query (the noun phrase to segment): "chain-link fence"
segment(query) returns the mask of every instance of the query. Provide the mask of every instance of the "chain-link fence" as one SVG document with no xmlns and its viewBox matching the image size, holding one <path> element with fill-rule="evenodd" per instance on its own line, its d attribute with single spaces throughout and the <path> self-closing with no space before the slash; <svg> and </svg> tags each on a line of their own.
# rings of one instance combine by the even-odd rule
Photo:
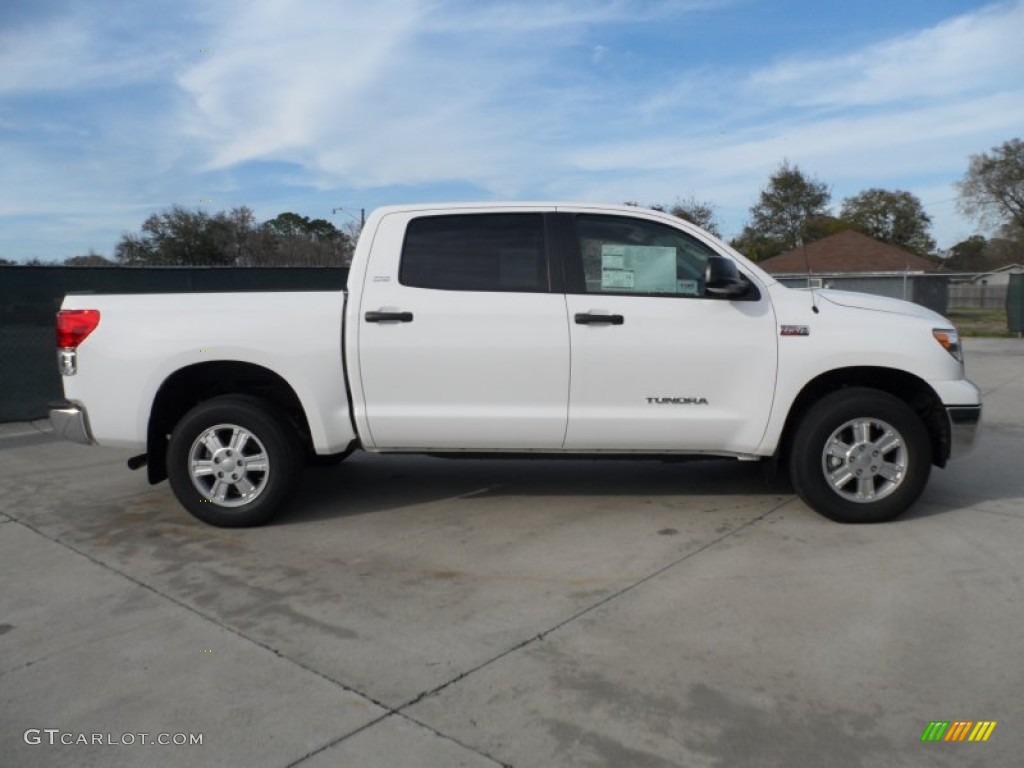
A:
<svg viewBox="0 0 1024 768">
<path fill-rule="evenodd" d="M 951 291 L 951 275 L 946 275 L 905 273 L 901 274 L 841 274 L 787 275 L 778 275 L 777 280 L 790 287 L 799 288 L 811 286 L 815 287 L 866 293 L 915 302 L 944 315 L 948 310 Z"/>
<path fill-rule="evenodd" d="M 960 309 L 1002 309 L 1006 307 L 1011 273 L 958 273 L 852 274 L 848 273 L 801 275 L 777 275 L 778 280 L 789 287 L 802 288 L 809 285 L 885 296 L 915 302 L 943 314 Z"/>
<path fill-rule="evenodd" d="M 338 268 L 186 268 L 53 267 L 0 266 L 0 422 L 30 420 L 46 417 L 48 403 L 63 397 L 61 381 L 56 366 L 54 317 L 66 294 L 74 292 L 113 293 L 223 292 L 340 290 L 345 284 L 348 270 Z"/>
</svg>

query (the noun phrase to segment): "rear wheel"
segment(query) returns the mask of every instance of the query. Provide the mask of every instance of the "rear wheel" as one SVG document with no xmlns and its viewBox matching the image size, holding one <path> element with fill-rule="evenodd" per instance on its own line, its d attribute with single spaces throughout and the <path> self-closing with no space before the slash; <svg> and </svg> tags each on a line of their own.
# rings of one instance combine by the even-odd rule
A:
<svg viewBox="0 0 1024 768">
<path fill-rule="evenodd" d="M 885 392 L 866 388 L 848 388 L 833 393 L 814 404 L 801 420 L 795 432 L 790 460 L 790 470 L 794 486 L 801 498 L 811 507 L 828 518 L 845 523 L 877 523 L 893 519 L 910 507 L 921 494 L 929 476 L 931 465 L 931 442 L 922 420 L 905 402 Z"/>
<path fill-rule="evenodd" d="M 294 429 L 268 402 L 244 396 L 222 396 L 201 403 L 185 415 L 174 429 L 168 446 L 167 468 L 170 484 L 180 503 L 198 519 L 218 527 L 247 527 L 265 523 L 285 506 L 295 491 L 303 465 L 302 449 Z"/>
</svg>

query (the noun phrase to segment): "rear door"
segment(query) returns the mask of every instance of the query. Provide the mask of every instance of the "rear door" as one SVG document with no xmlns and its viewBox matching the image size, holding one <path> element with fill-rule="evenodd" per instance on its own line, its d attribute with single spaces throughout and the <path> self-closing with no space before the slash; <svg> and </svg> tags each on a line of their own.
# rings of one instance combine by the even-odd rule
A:
<svg viewBox="0 0 1024 768">
<path fill-rule="evenodd" d="M 653 217 L 581 213 L 562 215 L 572 354 L 569 422 L 565 447 L 570 450 L 618 450 L 751 452 L 760 444 L 773 402 L 777 361 L 776 323 L 767 292 L 756 288 L 742 301 L 705 297 L 704 274 L 709 256 L 717 254 L 711 244 Z"/>
<path fill-rule="evenodd" d="M 546 232 L 550 215 L 533 209 L 519 212 L 474 211 L 424 215 L 409 211 L 387 215 L 376 233 L 362 289 L 358 337 L 359 379 L 367 448 L 405 450 L 558 450 L 564 442 L 568 410 L 569 366 L 569 332 L 560 270 L 551 270 Z"/>
</svg>

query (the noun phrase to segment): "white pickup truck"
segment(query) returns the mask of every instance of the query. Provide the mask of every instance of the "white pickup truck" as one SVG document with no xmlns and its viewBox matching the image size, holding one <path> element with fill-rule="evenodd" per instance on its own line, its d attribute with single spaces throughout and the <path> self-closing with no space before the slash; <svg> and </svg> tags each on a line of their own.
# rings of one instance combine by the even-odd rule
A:
<svg viewBox="0 0 1024 768">
<path fill-rule="evenodd" d="M 981 414 L 980 390 L 966 378 L 957 330 L 946 318 L 915 304 L 862 294 L 788 289 L 707 232 L 669 215 L 637 208 L 580 204 L 470 204 L 390 207 L 369 217 L 354 253 L 346 291 L 138 295 L 67 295 L 57 319 L 58 357 L 67 399 L 50 410 L 54 430 L 69 440 L 143 450 L 128 466 L 148 465 L 150 483 L 168 479 L 179 501 L 197 518 L 217 526 L 260 525 L 286 505 L 308 461 L 343 457 L 353 450 L 458 455 L 718 456 L 783 462 L 805 503 L 833 520 L 855 523 L 888 521 L 908 508 L 922 492 L 933 464 L 940 467 L 975 441 Z"/>
</svg>

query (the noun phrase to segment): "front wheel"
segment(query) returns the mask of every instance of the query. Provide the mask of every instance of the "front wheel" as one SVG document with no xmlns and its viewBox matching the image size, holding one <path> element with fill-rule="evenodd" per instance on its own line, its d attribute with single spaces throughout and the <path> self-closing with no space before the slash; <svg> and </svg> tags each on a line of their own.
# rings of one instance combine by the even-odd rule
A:
<svg viewBox="0 0 1024 768">
<path fill-rule="evenodd" d="M 790 469 L 794 487 L 807 504 L 826 517 L 842 523 L 877 523 L 893 519 L 910 507 L 921 494 L 929 476 L 932 462 L 930 439 L 922 420 L 905 402 L 885 392 L 867 388 L 848 388 L 830 394 L 813 405 L 798 424 L 792 445 Z"/>
<path fill-rule="evenodd" d="M 167 472 L 172 489 L 181 504 L 198 519 L 219 527 L 247 527 L 263 524 L 284 507 L 295 491 L 303 464 L 302 449 L 294 429 L 268 402 L 243 396 L 221 396 L 201 403 L 188 412 L 174 428 L 167 451 Z"/>
</svg>

